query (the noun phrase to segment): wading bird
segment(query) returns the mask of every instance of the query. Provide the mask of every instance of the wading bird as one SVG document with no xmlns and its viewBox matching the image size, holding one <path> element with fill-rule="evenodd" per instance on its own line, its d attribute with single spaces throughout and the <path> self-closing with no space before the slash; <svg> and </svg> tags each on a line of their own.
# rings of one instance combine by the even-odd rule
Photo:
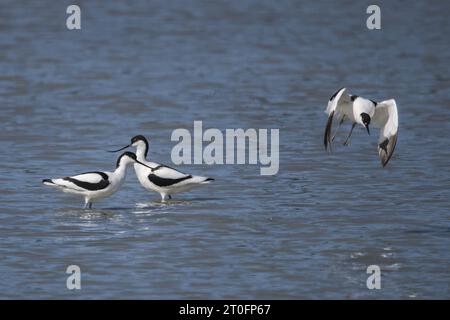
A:
<svg viewBox="0 0 450 320">
<path fill-rule="evenodd" d="M 135 154 L 131 152 L 125 152 L 117 160 L 116 168 L 113 172 L 99 171 L 88 172 L 73 176 L 63 178 L 51 179 L 43 179 L 43 184 L 56 188 L 66 193 L 78 195 L 84 197 L 85 201 L 85 209 L 92 208 L 92 202 L 95 200 L 108 197 L 118 191 L 125 179 L 127 166 L 130 164 L 134 163 L 144 167 L 151 171 L 152 168 L 138 161 Z"/>
<path fill-rule="evenodd" d="M 138 179 L 143 187 L 148 190 L 159 192 L 163 202 L 166 198 L 171 199 L 171 195 L 192 189 L 195 186 L 207 184 L 215 179 L 183 173 L 170 167 L 153 162 L 149 162 L 146 158 L 149 150 L 149 144 L 146 138 L 140 134 L 131 139 L 131 144 L 117 150 L 109 151 L 110 152 L 117 152 L 130 147 L 136 147 L 136 152 L 137 160 L 146 165 L 146 168 L 135 164 L 134 168 Z"/>
</svg>

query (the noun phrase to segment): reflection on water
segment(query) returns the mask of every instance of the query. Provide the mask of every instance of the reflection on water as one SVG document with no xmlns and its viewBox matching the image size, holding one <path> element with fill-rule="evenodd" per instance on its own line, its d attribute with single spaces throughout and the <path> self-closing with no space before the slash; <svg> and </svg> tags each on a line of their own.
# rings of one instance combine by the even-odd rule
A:
<svg viewBox="0 0 450 320">
<path fill-rule="evenodd" d="M 446 36 L 449 32 L 448 4 L 420 1 L 406 7 L 400 2 L 380 2 L 383 13 L 382 31 L 371 32 L 364 27 L 365 9 L 348 1 L 338 6 L 316 1 L 192 2 L 150 3 L 146 1 L 117 4 L 88 2 L 81 4 L 86 16 L 81 32 L 67 31 L 59 19 L 65 11 L 64 5 L 7 1 L 0 11 L 0 35 L 1 163 L 2 183 L 0 187 L 0 298 L 449 298 L 449 216 L 450 180 L 448 175 L 450 112 L 448 61 L 450 52 Z M 124 187 L 112 197 L 95 203 L 93 210 L 81 210 L 82 200 L 42 186 L 40 179 L 74 174 L 88 170 L 113 170 L 116 158 L 103 150 L 125 143 L 137 133 L 150 137 L 150 158 L 170 165 L 172 129 L 193 127 L 193 120 L 202 120 L 205 128 L 280 128 L 280 170 L 278 176 L 259 176 L 259 166 L 183 166 L 183 171 L 217 178 L 210 186 L 179 195 L 162 204 L 159 195 L 143 189 L 130 169 Z M 322 141 L 326 118 L 323 111 L 330 95 L 344 84 L 353 93 L 377 100 L 396 98 L 400 114 L 400 134 L 396 152 L 387 168 L 381 169 L 377 155 L 377 135 L 368 137 L 362 128 L 355 129 L 350 147 L 340 145 L 350 127 L 341 128 L 332 154 L 324 153 Z M 69 292 L 65 287 L 66 267 L 74 263 L 80 266 L 83 276 L 81 292 Z M 379 265 L 382 272 L 382 291 L 366 289 L 367 265 Z"/>
</svg>

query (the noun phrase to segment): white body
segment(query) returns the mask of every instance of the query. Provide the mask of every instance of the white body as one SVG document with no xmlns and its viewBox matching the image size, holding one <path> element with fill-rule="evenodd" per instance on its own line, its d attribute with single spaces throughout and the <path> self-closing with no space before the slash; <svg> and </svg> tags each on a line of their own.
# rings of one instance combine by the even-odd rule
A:
<svg viewBox="0 0 450 320">
<path fill-rule="evenodd" d="M 125 180 L 127 166 L 132 163 L 134 163 L 133 159 L 126 157 L 121 157 L 115 171 L 111 172 L 89 172 L 69 177 L 53 179 L 45 179 L 43 182 L 44 184 L 58 189 L 66 193 L 82 196 L 85 201 L 85 207 L 90 207 L 93 201 L 111 196 L 118 191 Z"/>
<path fill-rule="evenodd" d="M 354 124 L 358 123 L 365 127 L 361 114 L 363 113 L 367 114 L 371 120 L 370 124 L 380 129 L 378 145 L 379 156 L 383 166 L 385 166 L 391 157 L 395 148 L 398 132 L 398 113 L 396 103 L 394 99 L 386 100 L 378 103 L 361 97 L 347 95 L 345 88 L 341 88 L 330 98 L 325 112 L 329 117 L 325 134 L 325 147 L 331 145 L 330 135 L 333 118 L 335 114 L 341 117 L 342 120 L 349 120 Z"/>
<path fill-rule="evenodd" d="M 155 169 L 153 171 L 146 167 L 136 164 L 134 167 L 137 178 L 143 187 L 148 190 L 157 192 L 160 194 L 163 201 L 168 197 L 174 194 L 189 190 L 198 185 L 207 184 L 213 180 L 209 178 L 201 176 L 195 176 L 188 174 L 186 174 L 174 169 L 154 162 L 147 161 L 145 155 L 148 150 L 148 145 L 141 140 L 140 140 L 132 144 L 132 146 L 136 147 L 136 152 L 137 160 L 148 166 L 149 166 Z M 153 180 L 158 179 L 159 184 L 149 178 L 150 174 Z M 168 185 L 161 185 L 161 181 Z"/>
</svg>

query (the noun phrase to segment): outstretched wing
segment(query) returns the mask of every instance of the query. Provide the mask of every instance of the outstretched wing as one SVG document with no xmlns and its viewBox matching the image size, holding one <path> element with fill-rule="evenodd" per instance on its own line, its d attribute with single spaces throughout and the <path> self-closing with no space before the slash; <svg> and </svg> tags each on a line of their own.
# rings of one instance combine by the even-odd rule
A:
<svg viewBox="0 0 450 320">
<path fill-rule="evenodd" d="M 341 88 L 333 94 L 329 100 L 327 107 L 325 111 L 328 115 L 328 120 L 326 125 L 324 137 L 324 142 L 325 148 L 327 151 L 329 147 L 331 152 L 331 132 L 332 128 L 333 118 L 335 114 L 345 114 L 348 108 L 345 108 L 345 106 L 350 106 L 351 102 L 350 98 L 346 92 L 346 88 Z"/>
<path fill-rule="evenodd" d="M 379 128 L 380 126 L 380 133 L 378 145 L 378 150 L 381 162 L 383 167 L 388 163 L 395 149 L 396 144 L 398 135 L 398 113 L 396 103 L 394 99 L 383 101 L 377 104 L 375 109 L 375 113 L 372 119 Z"/>
</svg>

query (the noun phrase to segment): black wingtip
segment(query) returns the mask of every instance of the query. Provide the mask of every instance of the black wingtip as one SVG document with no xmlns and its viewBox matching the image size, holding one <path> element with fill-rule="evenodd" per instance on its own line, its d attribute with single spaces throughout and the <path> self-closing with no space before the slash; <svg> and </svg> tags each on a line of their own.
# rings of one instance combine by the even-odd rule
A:
<svg viewBox="0 0 450 320">
<path fill-rule="evenodd" d="M 336 91 L 330 98 L 329 101 L 332 101 L 342 89 L 346 88 L 344 87 L 342 87 Z"/>
<path fill-rule="evenodd" d="M 50 179 L 44 179 L 43 178 L 42 183 L 52 183 L 53 185 L 53 181 Z"/>
<path fill-rule="evenodd" d="M 204 180 L 206 181 L 204 182 L 209 181 L 215 181 L 215 179 L 213 178 L 208 178 Z"/>
<path fill-rule="evenodd" d="M 324 142 L 325 150 L 327 151 L 331 151 L 331 130 L 334 113 L 334 111 L 332 111 L 329 116 L 328 119 L 324 135 Z"/>
<path fill-rule="evenodd" d="M 398 132 L 389 139 L 384 140 L 380 145 L 379 143 L 379 153 L 381 162 L 383 169 L 388 164 L 393 155 L 397 142 L 397 140 Z"/>
<path fill-rule="evenodd" d="M 381 159 L 382 168 L 385 168 L 389 162 L 389 159 L 390 161 L 392 155 L 386 155 L 382 158 Z"/>
</svg>

